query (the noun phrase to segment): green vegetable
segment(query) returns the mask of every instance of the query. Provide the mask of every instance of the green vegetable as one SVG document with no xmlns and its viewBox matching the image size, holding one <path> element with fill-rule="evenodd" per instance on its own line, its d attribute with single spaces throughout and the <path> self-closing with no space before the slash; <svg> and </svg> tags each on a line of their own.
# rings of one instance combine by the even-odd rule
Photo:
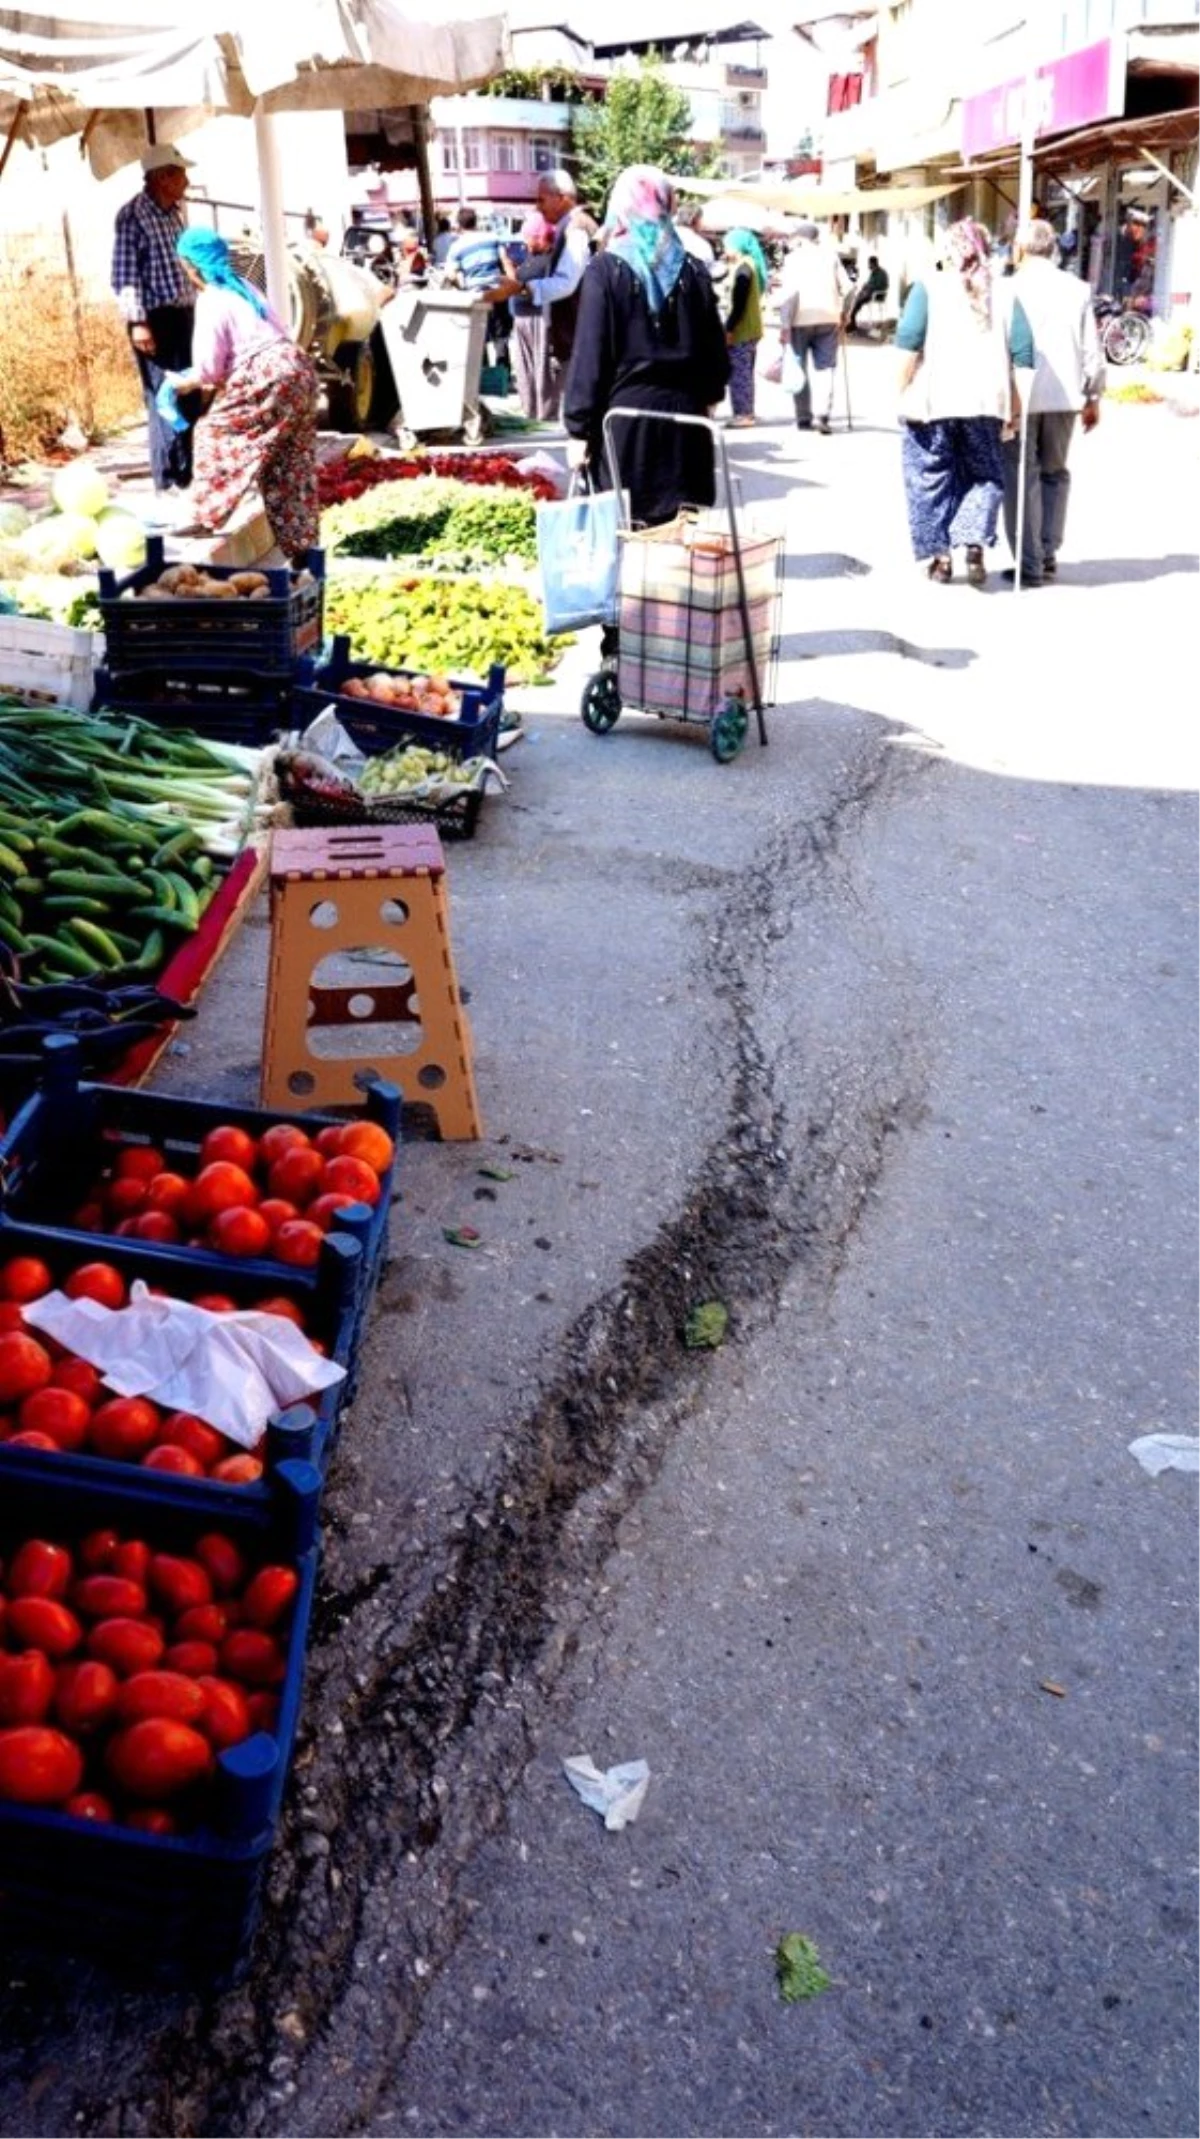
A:
<svg viewBox="0 0 1200 2139">
<path fill-rule="evenodd" d="M 830 1978 L 820 1965 L 818 1951 L 814 1943 L 802 1933 L 787 1934 L 780 1942 L 775 1953 L 776 1976 L 781 1999 L 788 2004 L 814 1997 L 830 1987 Z"/>
<path fill-rule="evenodd" d="M 690 1349 L 717 1348 L 723 1343 L 728 1327 L 728 1310 L 721 1302 L 711 1301 L 696 1306 L 689 1315 L 684 1332 L 685 1345 Z"/>
<path fill-rule="evenodd" d="M 331 579 L 326 588 L 326 624 L 329 631 L 349 634 L 359 658 L 390 667 L 474 674 L 484 678 L 492 663 L 504 663 L 511 683 L 535 682 L 555 665 L 567 641 L 562 637 L 549 641 L 543 633 L 541 607 L 526 590 L 501 582 L 466 578 L 394 577 L 365 580 Z"/>
</svg>

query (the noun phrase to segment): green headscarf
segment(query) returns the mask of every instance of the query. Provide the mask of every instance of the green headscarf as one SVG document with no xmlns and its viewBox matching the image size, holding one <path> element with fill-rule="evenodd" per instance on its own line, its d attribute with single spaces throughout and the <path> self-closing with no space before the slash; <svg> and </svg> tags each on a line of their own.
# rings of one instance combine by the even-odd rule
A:
<svg viewBox="0 0 1200 2139">
<path fill-rule="evenodd" d="M 736 252 L 749 260 L 754 268 L 760 293 L 765 292 L 769 273 L 767 261 L 758 237 L 747 228 L 738 228 L 726 232 L 724 243 L 727 252 Z"/>
</svg>

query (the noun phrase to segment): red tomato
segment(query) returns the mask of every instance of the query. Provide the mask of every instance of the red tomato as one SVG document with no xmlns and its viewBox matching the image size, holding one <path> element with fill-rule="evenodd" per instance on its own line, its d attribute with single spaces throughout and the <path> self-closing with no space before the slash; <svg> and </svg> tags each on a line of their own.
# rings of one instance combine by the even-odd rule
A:
<svg viewBox="0 0 1200 2139">
<path fill-rule="evenodd" d="M 141 1460 L 141 1466 L 163 1474 L 195 1478 L 205 1476 L 205 1466 L 184 1448 L 171 1444 L 158 1443 Z"/>
<path fill-rule="evenodd" d="M 226 1458 L 211 1468 L 209 1475 L 214 1481 L 236 1485 L 259 1483 L 264 1474 L 264 1464 L 249 1454 L 240 1454 Z"/>
<path fill-rule="evenodd" d="M 0 1655 L 0 1725 L 9 1726 L 42 1722 L 49 1713 L 54 1697 L 56 1680 L 54 1668 L 46 1655 L 39 1649 L 30 1649 L 20 1655 Z"/>
<path fill-rule="evenodd" d="M 206 1225 L 222 1210 L 235 1207 L 253 1207 L 259 1201 L 259 1192 L 251 1177 L 243 1167 L 227 1162 L 214 1162 L 201 1170 L 191 1187 L 185 1207 L 185 1214 L 192 1223 Z"/>
<path fill-rule="evenodd" d="M 43 1386 L 49 1381 L 54 1366 L 49 1353 L 35 1338 L 21 1332 L 0 1333 L 0 1406 L 14 1404 Z"/>
<path fill-rule="evenodd" d="M 121 1685 L 116 1696 L 117 1719 L 124 1724 L 135 1723 L 149 1717 L 165 1717 L 181 1723 L 194 1723 L 204 1712 L 204 1696 L 195 1679 L 166 1668 L 162 1667 L 135 1674 Z"/>
<path fill-rule="evenodd" d="M 197 1539 L 194 1549 L 195 1556 L 209 1575 L 212 1588 L 217 1596 L 225 1597 L 241 1590 L 247 1578 L 248 1569 L 241 1549 L 223 1532 L 204 1533 Z M 181 1620 L 180 1631 L 184 1631 Z M 190 1621 L 188 1631 L 192 1631 Z M 212 1638 L 206 1635 L 200 1638 Z"/>
<path fill-rule="evenodd" d="M 185 1202 L 191 1185 L 185 1177 L 177 1173 L 167 1171 L 159 1174 L 149 1181 L 146 1192 L 146 1209 L 159 1210 L 177 1218 Z"/>
<path fill-rule="evenodd" d="M 182 1412 L 177 1412 L 170 1415 L 160 1428 L 159 1445 L 170 1445 L 187 1452 L 205 1469 L 229 1452 L 229 1441 L 212 1426 L 196 1416 Z"/>
<path fill-rule="evenodd" d="M 362 1159 L 340 1154 L 323 1164 L 322 1193 L 345 1192 L 357 1200 L 372 1206 L 378 1203 L 381 1192 L 379 1179 L 374 1169 Z"/>
<path fill-rule="evenodd" d="M 100 1792 L 84 1791 L 71 1794 L 61 1807 L 64 1812 L 83 1821 L 98 1823 L 110 1823 L 115 1817 L 114 1809 L 110 1800 Z"/>
<path fill-rule="evenodd" d="M 42 1726 L 24 1726 L 0 1731 L 0 1799 L 36 1806 L 60 1805 L 79 1789 L 84 1770 L 83 1758 L 77 1747 L 62 1732 Z"/>
<path fill-rule="evenodd" d="M 110 1666 L 95 1658 L 61 1665 L 55 1679 L 54 1710 L 58 1721 L 74 1736 L 85 1736 L 109 1721 L 113 1714 L 120 1682 Z"/>
<path fill-rule="evenodd" d="M 320 1227 L 323 1232 L 328 1232 L 333 1225 L 340 1210 L 354 1206 L 358 1199 L 348 1192 L 321 1193 L 308 1207 L 307 1216 L 310 1221 Z"/>
<path fill-rule="evenodd" d="M 96 1260 L 81 1266 L 69 1276 L 63 1288 L 68 1297 L 74 1299 L 89 1298 L 111 1309 L 122 1308 L 127 1302 L 127 1290 L 124 1278 L 111 1264 Z"/>
<path fill-rule="evenodd" d="M 139 1619 L 146 1615 L 148 1601 L 147 1592 L 142 1584 L 115 1573 L 103 1572 L 85 1576 L 75 1584 L 71 1602 L 88 1619 L 103 1620 L 116 1617 Z"/>
<path fill-rule="evenodd" d="M 39 1539 L 28 1539 L 18 1548 L 9 1566 L 6 1586 L 10 1597 L 35 1596 L 53 1599 L 63 1599 L 70 1585 L 73 1571 L 71 1556 L 62 1546 Z"/>
<path fill-rule="evenodd" d="M 279 1698 L 276 1694 L 262 1690 L 250 1692 L 248 1699 L 248 1707 L 252 1728 L 256 1731 L 274 1732 L 277 1725 L 280 1706 Z"/>
<path fill-rule="evenodd" d="M 178 1831 L 178 1823 L 175 1817 L 167 1808 L 150 1806 L 133 1809 L 129 1814 L 125 1823 L 130 1828 L 160 1836 L 172 1835 Z"/>
<path fill-rule="evenodd" d="M 114 1179 L 136 1179 L 147 1183 L 164 1170 L 164 1160 L 162 1154 L 151 1146 L 132 1145 L 124 1148 L 118 1153 L 111 1170 Z"/>
<path fill-rule="evenodd" d="M 195 1296 L 193 1304 L 210 1312 L 222 1314 L 236 1312 L 239 1304 L 229 1296 L 210 1293 Z"/>
<path fill-rule="evenodd" d="M 87 1534 L 79 1544 L 76 1555 L 80 1566 L 85 1572 L 99 1572 L 111 1566 L 122 1542 L 118 1533 L 111 1529 L 99 1529 Z"/>
<path fill-rule="evenodd" d="M 99 1623 L 90 1630 L 86 1644 L 88 1654 L 110 1665 L 119 1677 L 124 1678 L 155 1667 L 164 1655 L 165 1643 L 161 1631 L 147 1620 L 113 1618 Z"/>
<path fill-rule="evenodd" d="M 254 1303 L 255 1311 L 274 1315 L 292 1321 L 297 1327 L 304 1328 L 304 1320 L 301 1310 L 294 1301 L 284 1295 L 273 1295 Z"/>
<path fill-rule="evenodd" d="M 214 1761 L 208 1740 L 190 1727 L 168 1717 L 157 1716 L 141 1719 L 111 1739 L 106 1752 L 106 1765 L 120 1788 L 130 1796 L 150 1802 L 172 1795 L 207 1776 Z"/>
<path fill-rule="evenodd" d="M 53 1278 L 48 1266 L 39 1258 L 32 1256 L 18 1256 L 8 1259 L 0 1268 L 0 1299 L 10 1302 L 25 1303 L 39 1298 L 52 1288 Z"/>
<path fill-rule="evenodd" d="M 311 1267 L 317 1263 L 324 1237 L 320 1227 L 303 1218 L 284 1223 L 274 1237 L 273 1253 L 281 1261 L 295 1267 Z"/>
<path fill-rule="evenodd" d="M 321 1129 L 315 1138 L 315 1147 L 324 1160 L 338 1154 L 342 1148 L 342 1141 L 347 1125 L 342 1123 L 328 1125 Z"/>
<path fill-rule="evenodd" d="M 129 1216 L 119 1220 L 111 1229 L 112 1235 L 117 1238 L 134 1238 L 138 1221 L 136 1216 Z"/>
<path fill-rule="evenodd" d="M 278 1643 L 269 1633 L 257 1628 L 239 1628 L 232 1631 L 221 1644 L 220 1659 L 222 1672 L 250 1686 L 269 1689 L 279 1684 L 285 1676 L 285 1664 Z"/>
<path fill-rule="evenodd" d="M 205 1696 L 205 1711 L 198 1724 L 216 1751 L 220 1751 L 239 1742 L 251 1733 L 252 1726 L 248 1698 L 242 1687 L 231 1681 L 212 1675 L 204 1675 L 197 1680 Z"/>
<path fill-rule="evenodd" d="M 121 1543 L 111 1562 L 111 1572 L 139 1585 L 144 1589 L 147 1583 L 151 1549 L 143 1540 L 128 1540 Z"/>
<path fill-rule="evenodd" d="M 49 1435 L 39 1431 L 33 1430 L 10 1433 L 7 1438 L 7 1445 L 11 1447 L 23 1447 L 48 1452 L 60 1453 L 58 1445 Z"/>
<path fill-rule="evenodd" d="M 217 1671 L 218 1653 L 216 1644 L 210 1642 L 180 1640 L 168 1647 L 162 1660 L 164 1671 L 177 1673 L 194 1680 Z"/>
<path fill-rule="evenodd" d="M 175 1621 L 174 1631 L 178 1641 L 182 1643 L 197 1642 L 217 1646 L 234 1623 L 227 1606 L 214 1603 L 209 1605 L 193 1607 L 178 1615 Z"/>
<path fill-rule="evenodd" d="M 266 1197 L 258 1207 L 259 1213 L 267 1223 L 271 1234 L 276 1233 L 281 1225 L 299 1217 L 299 1209 L 295 1204 L 279 1197 Z"/>
<path fill-rule="evenodd" d="M 69 1391 L 83 1400 L 90 1410 L 99 1398 L 102 1382 L 98 1369 L 89 1362 L 68 1355 L 54 1364 L 49 1387 Z"/>
<path fill-rule="evenodd" d="M 245 1590 L 241 1599 L 246 1620 L 251 1626 L 261 1629 L 271 1629 L 277 1626 L 288 1610 L 298 1590 L 298 1577 L 292 1568 L 269 1564 L 258 1571 Z"/>
<path fill-rule="evenodd" d="M 271 1226 L 258 1209 L 235 1206 L 219 1212 L 209 1225 L 208 1237 L 210 1245 L 216 1250 L 232 1257 L 243 1258 L 261 1255 L 267 1250 L 271 1239 Z"/>
<path fill-rule="evenodd" d="M 109 1222 L 129 1219 L 140 1213 L 147 1205 L 148 1184 L 142 1179 L 131 1176 L 112 1180 L 105 1188 L 103 1198 L 104 1210 Z"/>
<path fill-rule="evenodd" d="M 104 1221 L 104 1211 L 98 1193 L 80 1207 L 71 1216 L 71 1224 L 74 1228 L 88 1232 L 102 1230 Z"/>
<path fill-rule="evenodd" d="M 12 1600 L 7 1615 L 7 1624 L 10 1634 L 21 1646 L 41 1650 L 55 1662 L 66 1657 L 79 1647 L 84 1631 L 76 1615 L 59 1601 L 39 1596 L 27 1596 Z"/>
<path fill-rule="evenodd" d="M 0 1334 L 23 1331 L 25 1327 L 23 1311 L 18 1303 L 10 1301 L 0 1301 Z"/>
<path fill-rule="evenodd" d="M 390 1135 L 378 1124 L 366 1121 L 349 1123 L 342 1131 L 339 1150 L 341 1154 L 354 1157 L 369 1165 L 378 1176 L 382 1176 L 393 1162 L 395 1149 L 394 1142 Z"/>
<path fill-rule="evenodd" d="M 53 1383 L 23 1399 L 18 1416 L 21 1430 L 45 1433 L 61 1449 L 73 1451 L 82 1448 L 86 1439 L 91 1415 L 89 1406 L 83 1397 Z"/>
<path fill-rule="evenodd" d="M 89 1431 L 89 1445 L 96 1453 L 112 1459 L 135 1461 L 145 1454 L 159 1434 L 159 1419 L 157 1408 L 144 1397 L 109 1399 L 92 1414 Z"/>
<path fill-rule="evenodd" d="M 198 1560 L 175 1555 L 156 1553 L 151 1556 L 149 1572 L 150 1588 L 170 1613 L 180 1613 L 193 1607 L 210 1603 L 213 1596 L 213 1585 L 206 1567 Z"/>
<path fill-rule="evenodd" d="M 307 1144 L 291 1146 L 271 1165 L 267 1183 L 270 1196 L 290 1201 L 301 1207 L 312 1199 L 322 1180 L 325 1162 L 316 1150 Z"/>
<path fill-rule="evenodd" d="M 267 1172 L 288 1148 L 307 1148 L 311 1140 L 307 1133 L 296 1124 L 282 1123 L 271 1126 L 259 1139 L 259 1167 Z"/>
<path fill-rule="evenodd" d="M 249 1173 L 254 1167 L 259 1152 L 255 1138 L 239 1126 L 224 1124 L 216 1127 L 205 1136 L 200 1149 L 200 1163 L 202 1168 L 214 1162 L 231 1162 Z"/>
<path fill-rule="evenodd" d="M 156 1244 L 178 1244 L 182 1238 L 181 1228 L 176 1219 L 165 1210 L 147 1209 L 134 1218 L 131 1228 L 131 1234 L 133 1238 Z"/>
</svg>

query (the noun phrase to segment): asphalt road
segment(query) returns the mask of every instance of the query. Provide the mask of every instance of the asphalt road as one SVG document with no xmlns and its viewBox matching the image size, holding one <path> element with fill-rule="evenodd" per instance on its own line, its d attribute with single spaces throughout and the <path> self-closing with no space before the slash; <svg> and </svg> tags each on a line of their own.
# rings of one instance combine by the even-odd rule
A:
<svg viewBox="0 0 1200 2139">
<path fill-rule="evenodd" d="M 0 1998 L 0 2125 L 5 2131 L 552 2134 L 1183 2133 L 1195 2131 L 1195 1479 L 1145 1476 L 1127 1446 L 1142 1431 L 1195 1432 L 1195 756 L 1187 696 L 1197 425 L 1163 409 L 1114 409 L 1079 450 L 1068 557 L 1058 586 L 1023 596 L 928 587 L 906 564 L 883 352 L 855 351 L 855 430 L 797 445 L 775 420 L 736 443 L 748 493 L 789 517 L 783 665 L 770 745 L 718 770 L 698 739 L 628 717 L 598 742 L 572 716 L 585 647 L 531 712 L 508 796 L 450 862 L 455 952 L 470 998 L 486 1144 L 410 1147 L 389 1275 L 330 1487 L 325 1579 L 295 1791 L 252 1975 L 225 1998 L 194 2002 L 114 1993 L 96 1972 L 22 1964 Z M 184 1091 L 243 1093 L 255 1075 L 265 941 L 261 919 L 245 931 L 165 1081 Z M 609 1835 L 562 1779 L 562 1757 L 650 1763 L 638 1824 Z M 791 1931 L 815 1941 L 830 1987 L 795 2006 L 777 1996 L 774 1948 Z M 688 1309 L 713 1298 L 730 1307 L 729 1341 L 710 1355 L 680 1345 Z M 469 1219 L 484 1237 L 474 1254 L 448 1246 L 442 1227 Z"/>
</svg>

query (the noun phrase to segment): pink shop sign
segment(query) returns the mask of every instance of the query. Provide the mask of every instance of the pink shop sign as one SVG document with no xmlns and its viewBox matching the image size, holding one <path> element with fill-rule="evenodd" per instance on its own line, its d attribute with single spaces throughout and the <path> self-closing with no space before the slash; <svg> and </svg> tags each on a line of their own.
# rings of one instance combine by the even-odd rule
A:
<svg viewBox="0 0 1200 2139">
<path fill-rule="evenodd" d="M 1033 82 L 1035 138 L 1085 124 L 1119 113 L 1124 102 L 1123 68 L 1115 67 L 1112 42 L 1106 39 L 1036 69 Z M 1019 77 L 963 101 L 963 156 L 969 159 L 1022 139 L 1026 78 Z"/>
</svg>

